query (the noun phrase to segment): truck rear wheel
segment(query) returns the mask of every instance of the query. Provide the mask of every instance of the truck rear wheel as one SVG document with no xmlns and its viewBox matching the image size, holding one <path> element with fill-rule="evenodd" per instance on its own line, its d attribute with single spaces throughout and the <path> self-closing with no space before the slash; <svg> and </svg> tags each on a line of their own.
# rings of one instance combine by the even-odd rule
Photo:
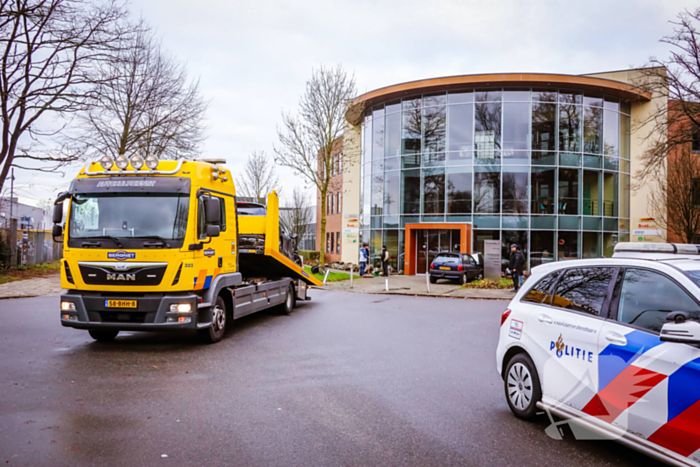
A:
<svg viewBox="0 0 700 467">
<path fill-rule="evenodd" d="M 201 340 L 205 343 L 215 343 L 220 341 L 225 334 L 227 322 L 227 312 L 225 303 L 222 297 L 218 295 L 214 306 L 212 309 L 212 325 L 205 329 L 199 330 L 198 333 Z"/>
<path fill-rule="evenodd" d="M 100 330 L 90 329 L 89 332 L 90 336 L 94 339 L 101 342 L 109 342 L 115 339 L 119 332 L 118 330 Z"/>
<path fill-rule="evenodd" d="M 281 313 L 287 315 L 291 314 L 295 305 L 295 298 L 296 300 L 294 288 L 292 283 L 289 283 L 286 290 L 286 294 L 284 303 L 279 307 Z"/>
</svg>

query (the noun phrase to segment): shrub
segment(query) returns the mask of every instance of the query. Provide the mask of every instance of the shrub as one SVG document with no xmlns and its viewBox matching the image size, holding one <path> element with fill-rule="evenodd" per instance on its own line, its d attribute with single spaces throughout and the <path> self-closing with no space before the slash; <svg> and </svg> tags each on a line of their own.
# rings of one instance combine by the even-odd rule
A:
<svg viewBox="0 0 700 467">
<path fill-rule="evenodd" d="M 308 261 L 315 261 L 319 260 L 320 256 L 320 251 L 306 250 L 299 250 L 299 254 L 301 255 L 304 260 L 305 264 Z"/>
</svg>

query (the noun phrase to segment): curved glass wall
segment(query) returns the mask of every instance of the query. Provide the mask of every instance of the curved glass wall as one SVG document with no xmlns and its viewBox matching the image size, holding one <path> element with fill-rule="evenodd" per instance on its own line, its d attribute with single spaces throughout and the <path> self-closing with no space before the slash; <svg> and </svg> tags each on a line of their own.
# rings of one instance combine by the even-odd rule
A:
<svg viewBox="0 0 700 467">
<path fill-rule="evenodd" d="M 509 243 L 519 243 L 525 252 L 530 267 L 553 260 L 610 256 L 615 242 L 629 240 L 630 125 L 629 104 L 618 99 L 562 90 L 512 89 L 477 89 L 464 91 L 415 96 L 369 109 L 362 124 L 362 242 L 369 244 L 372 257 L 377 259 L 384 243 L 389 250 L 395 270 L 402 271 L 404 267 L 404 226 L 408 223 L 471 223 L 473 228 L 472 251 L 483 251 L 483 240 L 500 239 L 503 246 L 503 256 L 507 258 Z"/>
</svg>

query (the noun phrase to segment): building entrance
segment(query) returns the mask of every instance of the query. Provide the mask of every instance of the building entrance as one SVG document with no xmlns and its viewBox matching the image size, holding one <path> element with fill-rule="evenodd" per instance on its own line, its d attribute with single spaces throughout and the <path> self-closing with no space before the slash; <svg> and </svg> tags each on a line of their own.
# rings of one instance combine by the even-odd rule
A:
<svg viewBox="0 0 700 467">
<path fill-rule="evenodd" d="M 469 253 L 471 249 L 471 225 L 466 223 L 460 224 L 436 223 L 438 224 L 406 224 L 405 243 L 405 275 L 424 274 L 429 270 L 429 266 L 439 252 L 449 251 L 454 252 Z"/>
<path fill-rule="evenodd" d="M 416 256 L 417 260 L 416 264 L 416 274 L 425 274 L 429 268 L 430 263 L 434 260 L 438 253 L 447 251 L 460 252 L 460 230 L 434 229 L 423 229 L 416 232 L 417 239 L 416 244 Z"/>
</svg>

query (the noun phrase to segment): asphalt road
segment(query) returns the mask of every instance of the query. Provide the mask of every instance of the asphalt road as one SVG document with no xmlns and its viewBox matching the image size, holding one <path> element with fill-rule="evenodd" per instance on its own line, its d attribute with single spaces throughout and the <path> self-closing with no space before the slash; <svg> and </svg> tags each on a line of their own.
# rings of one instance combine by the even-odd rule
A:
<svg viewBox="0 0 700 467">
<path fill-rule="evenodd" d="M 513 418 L 506 404 L 494 359 L 500 315 L 507 302 L 367 295 L 312 290 L 313 301 L 302 304 L 290 317 L 264 312 L 235 322 L 235 329 L 219 344 L 202 346 L 190 335 L 121 334 L 113 344 L 94 343 L 86 332 L 60 327 L 57 296 L 0 302 L 0 465 L 130 465 L 277 465 L 281 466 L 390 465 L 547 465 L 557 466 L 652 465 L 651 460 L 614 442 L 602 441 L 553 440 L 545 434 L 548 418 L 530 424 Z"/>
</svg>

